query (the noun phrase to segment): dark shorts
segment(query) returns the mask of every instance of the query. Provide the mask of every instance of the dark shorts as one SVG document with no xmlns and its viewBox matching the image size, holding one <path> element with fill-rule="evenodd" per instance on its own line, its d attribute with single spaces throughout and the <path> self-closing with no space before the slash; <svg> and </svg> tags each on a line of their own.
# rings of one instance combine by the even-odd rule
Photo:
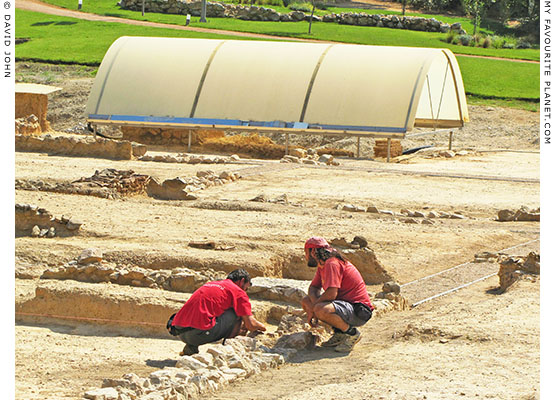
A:
<svg viewBox="0 0 555 400">
<path fill-rule="evenodd" d="M 335 313 L 341 317 L 345 322 L 351 326 L 360 326 L 364 325 L 367 321 L 362 320 L 355 315 L 353 304 L 349 302 L 342 300 L 334 300 L 331 302 L 335 308 Z"/>
<path fill-rule="evenodd" d="M 218 341 L 218 340 L 226 338 L 231 332 L 235 324 L 239 319 L 239 318 L 233 309 L 229 309 L 220 316 L 216 318 L 216 322 L 213 328 L 209 330 L 202 330 L 191 328 L 177 336 L 185 343 L 197 346 Z"/>
</svg>

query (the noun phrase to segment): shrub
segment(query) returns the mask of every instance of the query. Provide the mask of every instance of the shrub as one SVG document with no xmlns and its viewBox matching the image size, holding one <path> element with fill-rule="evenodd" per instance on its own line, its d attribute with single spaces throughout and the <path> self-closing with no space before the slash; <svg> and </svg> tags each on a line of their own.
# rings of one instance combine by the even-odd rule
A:
<svg viewBox="0 0 555 400">
<path fill-rule="evenodd" d="M 426 11 L 440 12 L 445 11 L 452 11 L 457 10 L 460 6 L 460 0 L 409 0 L 407 4 L 409 4 L 414 8 Z"/>
<path fill-rule="evenodd" d="M 299 11 L 307 13 L 310 13 L 312 10 L 312 5 L 309 3 L 302 3 L 294 2 L 289 5 L 288 8 L 294 11 Z"/>
<path fill-rule="evenodd" d="M 521 38 L 522 39 L 519 39 L 516 45 L 516 48 L 519 49 L 528 49 L 532 47 L 530 43 L 527 41 Z"/>
<path fill-rule="evenodd" d="M 485 48 L 490 48 L 492 45 L 492 40 L 490 36 L 486 36 L 488 37 L 485 37 L 482 43 L 482 47 Z"/>
<path fill-rule="evenodd" d="M 448 33 L 446 39 L 445 37 L 445 41 L 448 43 L 452 43 L 455 42 L 456 33 L 455 32 L 450 30 Z"/>
<path fill-rule="evenodd" d="M 469 46 L 473 39 L 472 35 L 465 34 L 467 35 L 458 35 L 457 39 L 458 43 L 464 46 Z"/>
</svg>

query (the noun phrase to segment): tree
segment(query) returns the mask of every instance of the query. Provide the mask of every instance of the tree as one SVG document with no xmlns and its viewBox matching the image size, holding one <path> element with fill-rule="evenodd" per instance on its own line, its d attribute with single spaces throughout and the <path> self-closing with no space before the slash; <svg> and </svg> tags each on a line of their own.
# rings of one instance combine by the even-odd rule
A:
<svg viewBox="0 0 555 400">
<path fill-rule="evenodd" d="M 486 4 L 486 0 L 462 0 L 465 12 L 471 16 L 473 21 L 473 36 L 475 36 L 480 26 L 482 17 L 485 9 Z"/>
</svg>

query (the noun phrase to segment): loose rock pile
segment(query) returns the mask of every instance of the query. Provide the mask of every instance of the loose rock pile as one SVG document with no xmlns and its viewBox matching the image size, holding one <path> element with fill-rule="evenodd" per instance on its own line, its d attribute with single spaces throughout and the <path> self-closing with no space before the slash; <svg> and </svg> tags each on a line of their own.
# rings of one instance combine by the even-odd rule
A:
<svg viewBox="0 0 555 400">
<path fill-rule="evenodd" d="M 217 174 L 212 171 L 198 171 L 196 176 L 189 178 L 179 177 L 166 180 L 161 183 L 155 178 L 147 175 L 137 174 L 130 170 L 105 169 L 101 171 L 96 170 L 92 177 L 81 178 L 71 183 L 52 183 L 41 180 L 25 180 L 19 179 L 15 181 L 15 189 L 20 190 L 36 190 L 60 193 L 87 195 L 111 199 L 115 199 L 127 196 L 146 194 L 155 198 L 167 200 L 198 200 L 197 192 L 212 186 L 216 186 L 231 182 L 241 178 L 240 174 L 236 172 L 226 171 Z"/>
<path fill-rule="evenodd" d="M 400 294 L 401 286 L 397 283 L 393 281 L 384 283 L 382 287 L 382 292 L 376 293 L 373 303 L 376 309 L 375 310 L 376 315 L 379 315 L 389 311 L 396 310 L 405 310 L 409 308 L 409 304 L 407 300 Z"/>
<path fill-rule="evenodd" d="M 18 135 L 40 135 L 42 132 L 41 126 L 38 118 L 33 114 L 28 115 L 28 116 L 15 119 L 15 133 Z"/>
<path fill-rule="evenodd" d="M 149 161 L 160 162 L 175 163 L 198 164 L 219 164 L 235 162 L 240 160 L 239 156 L 233 155 L 228 157 L 216 156 L 189 155 L 184 153 L 182 153 L 175 156 L 169 155 L 157 155 L 153 156 L 149 155 L 145 155 L 139 158 L 140 161 Z"/>
<path fill-rule="evenodd" d="M 270 203 L 286 205 L 290 205 L 300 207 L 304 206 L 300 203 L 294 203 L 290 202 L 286 194 L 285 193 L 273 199 L 269 198 L 268 196 L 264 194 L 260 194 L 253 198 L 248 201 L 256 202 L 269 203 Z"/>
<path fill-rule="evenodd" d="M 52 136 L 48 134 L 38 137 L 34 136 L 15 134 L 15 147 L 16 151 L 27 152 L 34 152 L 47 153 L 51 155 L 57 155 L 81 157 L 94 157 L 121 160 L 130 160 L 136 157 L 144 155 L 146 151 L 146 146 L 128 141 L 120 141 L 98 137 L 95 139 L 91 137 L 82 138 L 73 136 Z"/>
<path fill-rule="evenodd" d="M 366 212 L 376 214 L 387 215 L 395 217 L 400 217 L 401 222 L 412 224 L 426 224 L 433 225 L 435 219 L 463 219 L 467 218 L 459 211 L 457 211 L 452 213 L 431 211 L 415 211 L 404 209 L 397 213 L 392 211 L 379 209 L 375 205 L 366 206 L 347 204 L 339 204 L 335 207 L 339 210 L 351 212 Z"/>
<path fill-rule="evenodd" d="M 513 256 L 504 258 L 500 263 L 500 268 L 498 273 L 500 285 L 499 288 L 500 292 L 504 292 L 513 284 L 518 280 L 527 276 L 533 279 L 540 275 L 540 256 L 534 252 L 530 252 L 527 257 L 523 257 Z"/>
<path fill-rule="evenodd" d="M 298 152 L 302 149 L 296 149 L 296 152 L 301 156 L 290 155 L 286 155 L 279 161 L 282 163 L 296 163 L 312 165 L 330 165 L 337 166 L 341 164 L 334 159 L 332 155 L 328 154 L 324 154 L 320 156 L 315 152 L 311 155 Z"/>
<path fill-rule="evenodd" d="M 312 22 L 320 22 L 337 23 L 347 25 L 384 27 L 388 28 L 447 33 L 450 29 L 462 33 L 462 29 L 459 23 L 451 25 L 439 21 L 434 18 L 430 18 L 388 15 L 382 15 L 350 12 L 337 14 L 328 14 L 322 17 L 312 16 Z M 207 2 L 206 7 L 207 17 L 226 18 L 234 18 L 243 20 L 258 21 L 289 22 L 310 21 L 310 15 L 300 11 L 292 11 L 288 13 L 280 13 L 270 8 L 251 6 L 246 6 L 222 3 Z M 200 16 L 202 2 L 198 1 L 190 3 L 178 0 L 145 0 L 145 11 L 162 13 Z M 142 0 L 120 0 L 119 5 L 124 9 L 140 11 L 142 6 Z"/>
<path fill-rule="evenodd" d="M 501 210 L 498 213 L 498 217 L 497 221 L 503 222 L 510 221 L 540 221 L 540 208 L 530 210 L 527 206 L 522 206 L 517 210 L 515 211 L 507 209 Z"/>
<path fill-rule="evenodd" d="M 115 199 L 124 196 L 139 195 L 145 193 L 146 187 L 150 181 L 150 176 L 146 175 L 136 174 L 131 170 L 104 169 L 100 171 L 96 170 L 93 176 L 81 178 L 73 182 L 49 182 L 41 180 L 25 180 L 19 179 L 15 181 L 15 187 L 19 190 L 35 190 L 71 194 L 89 195 L 104 198 Z"/>
<path fill-rule="evenodd" d="M 50 237 L 51 238 L 57 236 L 70 236 L 78 234 L 81 226 L 82 222 L 70 216 L 66 215 L 59 217 L 55 217 L 45 209 L 35 205 L 25 204 L 15 204 L 15 226 L 16 236 Z"/>
<path fill-rule="evenodd" d="M 198 199 L 197 192 L 212 186 L 217 186 L 236 181 L 242 177 L 238 172 L 224 171 L 218 174 L 210 170 L 204 171 L 198 171 L 194 177 L 187 178 L 181 177 L 166 180 L 161 183 L 155 178 L 151 178 L 146 189 L 148 195 L 155 198 L 166 200 L 194 200 Z"/>
</svg>

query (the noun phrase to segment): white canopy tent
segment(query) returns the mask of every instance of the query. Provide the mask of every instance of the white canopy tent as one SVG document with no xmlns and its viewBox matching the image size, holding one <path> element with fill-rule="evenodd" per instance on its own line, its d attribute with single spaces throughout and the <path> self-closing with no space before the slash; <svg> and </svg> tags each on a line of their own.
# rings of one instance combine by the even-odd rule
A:
<svg viewBox="0 0 555 400">
<path fill-rule="evenodd" d="M 141 126 L 237 128 L 300 134 L 334 134 L 390 138 L 402 138 L 415 127 L 450 128 L 462 127 L 469 119 L 463 83 L 456 59 L 450 50 L 439 49 L 353 45 L 345 44 L 136 37 L 121 37 L 113 43 L 103 59 L 90 94 L 86 109 L 88 120 L 93 126 L 104 124 Z"/>
</svg>

